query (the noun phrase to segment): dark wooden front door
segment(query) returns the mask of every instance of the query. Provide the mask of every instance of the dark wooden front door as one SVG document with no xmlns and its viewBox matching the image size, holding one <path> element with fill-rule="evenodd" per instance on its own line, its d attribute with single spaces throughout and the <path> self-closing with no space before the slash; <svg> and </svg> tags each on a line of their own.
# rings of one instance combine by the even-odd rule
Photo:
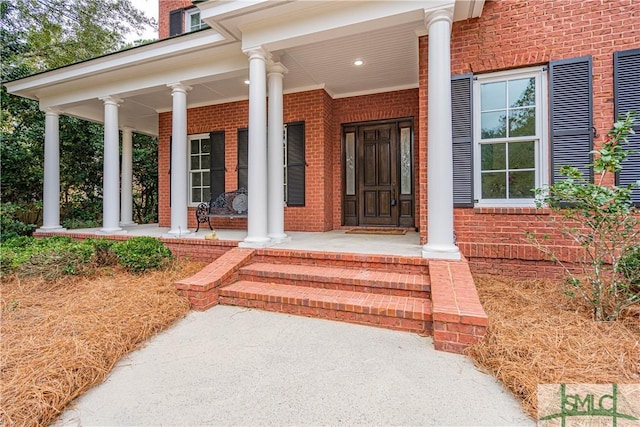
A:
<svg viewBox="0 0 640 427">
<path fill-rule="evenodd" d="M 358 157 L 360 165 L 358 177 L 359 185 L 359 224 L 367 226 L 372 225 L 389 226 L 397 224 L 397 209 L 393 209 L 397 203 L 397 193 L 395 180 L 396 170 L 396 161 L 395 150 L 396 140 L 391 124 L 388 124 L 361 127 L 357 138 L 360 142 L 358 149 Z"/>
<path fill-rule="evenodd" d="M 413 203 L 411 131 L 411 122 L 405 120 L 363 124 L 344 127 L 344 152 L 343 173 L 344 178 L 343 207 L 345 225 L 374 226 L 413 226 Z"/>
</svg>

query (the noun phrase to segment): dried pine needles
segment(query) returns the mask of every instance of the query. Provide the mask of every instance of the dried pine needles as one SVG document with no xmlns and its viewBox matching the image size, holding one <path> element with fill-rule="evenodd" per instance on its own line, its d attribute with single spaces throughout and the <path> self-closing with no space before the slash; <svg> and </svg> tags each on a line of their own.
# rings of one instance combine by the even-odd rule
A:
<svg viewBox="0 0 640 427">
<path fill-rule="evenodd" d="M 489 317 L 489 327 L 484 341 L 467 349 L 466 353 L 480 367 L 492 374 L 512 391 L 522 402 L 523 408 L 534 418 L 537 413 L 537 384 L 561 383 L 640 383 L 640 311 L 629 312 L 617 322 L 594 322 L 587 307 L 577 307 L 575 302 L 563 296 L 560 283 L 548 280 L 516 279 L 493 276 L 474 276 L 484 309 Z"/>
<path fill-rule="evenodd" d="M 0 424 L 26 426 L 47 425 L 56 418 L 67 404 L 92 386 L 101 382 L 120 358 L 143 343 L 147 338 L 164 329 L 186 314 L 189 308 L 187 300 L 176 294 L 174 281 L 195 273 L 204 264 L 175 262 L 172 267 L 164 271 L 147 272 L 143 275 L 134 275 L 118 270 L 109 269 L 92 278 L 67 277 L 54 281 L 39 279 L 20 280 L 14 277 L 3 277 L 1 287 L 1 304 L 2 310 L 0 354 Z"/>
</svg>

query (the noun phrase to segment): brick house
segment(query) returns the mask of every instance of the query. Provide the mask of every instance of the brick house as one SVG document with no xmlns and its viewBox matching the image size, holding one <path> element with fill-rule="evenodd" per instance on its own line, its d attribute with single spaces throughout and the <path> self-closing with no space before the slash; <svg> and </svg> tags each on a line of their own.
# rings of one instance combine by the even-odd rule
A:
<svg viewBox="0 0 640 427">
<path fill-rule="evenodd" d="M 61 113 L 105 123 L 104 232 L 116 232 L 131 221 L 131 132 L 139 132 L 159 137 L 159 224 L 179 235 L 196 226 L 194 207 L 226 191 L 248 187 L 248 216 L 246 220 L 215 218 L 215 227 L 248 229 L 243 246 L 262 247 L 287 238 L 286 231 L 325 231 L 348 227 L 395 227 L 419 229 L 423 258 L 459 259 L 463 255 L 475 270 L 543 275 L 542 255 L 521 240 L 525 229 L 548 233 L 571 260 L 576 251 L 554 228 L 549 210 L 535 208 L 531 190 L 557 180 L 560 164 L 588 165 L 591 150 L 602 142 L 616 115 L 640 108 L 640 3 L 634 0 L 513 0 L 319 1 L 279 1 L 159 0 L 159 41 L 7 83 L 8 92 L 38 100 L 46 115 L 46 140 L 43 232 L 59 229 L 58 118 Z M 622 185 L 640 179 L 640 133 L 631 140 L 637 150 L 617 178 Z M 122 169 L 119 164 L 119 130 L 122 134 Z M 640 204 L 640 191 L 633 196 Z"/>
</svg>

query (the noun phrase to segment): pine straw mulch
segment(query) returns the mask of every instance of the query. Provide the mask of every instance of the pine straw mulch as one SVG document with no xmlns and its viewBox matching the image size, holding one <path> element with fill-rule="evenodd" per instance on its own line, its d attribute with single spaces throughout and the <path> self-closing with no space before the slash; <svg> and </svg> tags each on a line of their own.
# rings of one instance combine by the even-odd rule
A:
<svg viewBox="0 0 640 427">
<path fill-rule="evenodd" d="M 640 383 L 640 307 L 636 307 L 617 322 L 594 322 L 589 309 L 563 295 L 560 281 L 537 279 L 518 279 L 494 276 L 473 275 L 482 304 L 489 317 L 489 327 L 484 341 L 468 348 L 465 353 L 474 360 L 475 364 L 493 375 L 510 389 L 521 402 L 524 410 L 537 420 L 537 384 L 584 383 Z"/>
<path fill-rule="evenodd" d="M 149 337 L 166 328 L 187 313 L 189 306 L 186 299 L 177 295 L 174 284 L 179 279 L 193 274 L 203 267 L 204 263 L 175 261 L 169 269 L 136 275 L 130 274 L 118 269 L 104 269 L 93 277 L 68 277 L 53 281 L 38 279 L 19 279 L 14 276 L 1 278 L 1 292 L 0 395 L 2 400 L 0 410 L 0 425 L 36 426 L 47 425 L 58 416 L 66 405 L 91 387 L 101 382 L 121 357 L 140 346 Z"/>
</svg>

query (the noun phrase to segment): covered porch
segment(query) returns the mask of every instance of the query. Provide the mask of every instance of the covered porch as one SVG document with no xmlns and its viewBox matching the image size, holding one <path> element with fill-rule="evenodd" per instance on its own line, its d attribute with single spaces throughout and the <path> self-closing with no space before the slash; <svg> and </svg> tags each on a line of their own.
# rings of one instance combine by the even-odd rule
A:
<svg viewBox="0 0 640 427">
<path fill-rule="evenodd" d="M 336 253 L 345 253 L 387 255 L 414 257 L 420 257 L 422 248 L 419 241 L 419 233 L 413 230 L 402 230 L 404 234 L 391 235 L 387 234 L 349 234 L 350 228 L 321 232 L 288 232 L 290 239 L 273 245 L 273 249 L 282 249 Z M 177 240 L 183 240 L 187 242 L 194 240 L 203 241 L 214 246 L 218 243 L 225 246 L 232 245 L 237 245 L 245 239 L 247 234 L 247 230 L 219 229 L 215 230 L 217 240 L 207 240 L 206 236 L 212 233 L 208 228 L 204 227 L 197 232 L 193 231 L 185 235 L 166 239 L 166 241 Z M 126 227 L 126 236 L 145 236 L 162 238 L 168 235 L 169 227 L 162 227 L 157 224 L 143 224 Z M 105 237 L 100 228 L 66 230 L 54 234 L 56 235 L 64 234 L 73 237 Z M 38 232 L 37 236 L 52 235 L 54 233 L 46 233 Z"/>
<path fill-rule="evenodd" d="M 341 125 L 356 122 L 411 119 L 416 132 L 408 131 L 413 173 L 406 184 L 408 201 L 394 195 L 406 192 L 394 178 L 383 188 L 360 193 L 359 204 L 393 210 L 404 209 L 420 233 L 421 255 L 425 258 L 461 259 L 453 234 L 452 147 L 450 75 L 450 38 L 452 22 L 479 16 L 485 3 L 481 0 L 357 2 L 224 2 L 209 0 L 196 4 L 209 28 L 8 83 L 9 92 L 38 100 L 46 115 L 44 218 L 42 232 L 61 231 L 59 208 L 59 156 L 58 115 L 67 114 L 104 123 L 103 234 L 131 233 L 131 132 L 159 136 L 159 173 L 160 225 L 169 226 L 166 235 L 184 237 L 192 231 L 189 220 L 196 203 L 189 162 L 192 139 L 200 134 L 200 143 L 210 138 L 212 158 L 216 148 L 223 154 L 219 164 L 211 164 L 210 185 L 200 183 L 200 198 L 241 187 L 241 170 L 245 171 L 249 205 L 246 232 L 239 245 L 252 248 L 278 245 L 292 237 L 287 230 L 339 229 L 348 202 L 342 199 L 349 189 L 343 166 L 349 162 L 342 157 Z M 291 106 L 306 106 L 309 143 L 298 166 L 306 170 L 301 179 L 310 190 L 296 209 L 283 205 L 283 135 L 283 122 L 296 121 Z M 413 110 L 394 109 L 380 97 L 375 105 L 387 108 L 383 113 L 357 110 L 358 97 L 394 93 L 411 90 Z M 248 128 L 246 165 L 241 163 L 236 135 Z M 346 99 L 358 114 L 334 116 Z M 317 106 L 310 107 L 307 97 L 315 96 Z M 122 159 L 118 157 L 122 130 Z M 230 105 L 235 110 L 221 112 Z M 228 117 L 239 118 L 229 124 Z"/>
</svg>

